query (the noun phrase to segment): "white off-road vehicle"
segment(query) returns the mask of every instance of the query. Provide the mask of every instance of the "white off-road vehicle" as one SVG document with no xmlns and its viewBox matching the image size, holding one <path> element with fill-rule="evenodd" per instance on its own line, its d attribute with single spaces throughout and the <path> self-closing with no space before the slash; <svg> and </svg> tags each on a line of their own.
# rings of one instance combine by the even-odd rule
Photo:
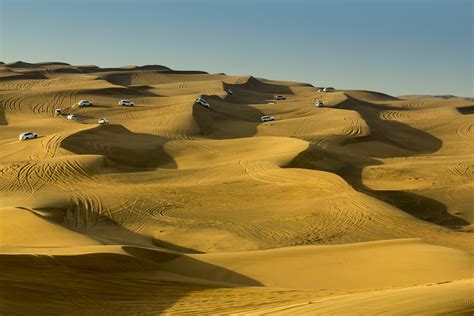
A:
<svg viewBox="0 0 474 316">
<path fill-rule="evenodd" d="M 122 106 L 134 106 L 134 103 L 129 100 L 123 99 L 124 100 L 120 100 L 118 104 Z"/>
<path fill-rule="evenodd" d="M 106 118 L 101 118 L 98 120 L 98 124 L 104 125 L 109 123 L 108 119 Z"/>
<path fill-rule="evenodd" d="M 208 108 L 210 107 L 210 104 L 204 99 L 200 97 L 196 99 L 195 102 L 195 103 L 200 104 L 200 105 L 205 107 Z"/>
<path fill-rule="evenodd" d="M 276 100 L 286 100 L 286 97 L 282 95 L 278 95 L 273 98 Z"/>
<path fill-rule="evenodd" d="M 78 103 L 79 107 L 84 107 L 91 106 L 94 104 L 91 101 L 87 100 L 80 100 Z"/>
<path fill-rule="evenodd" d="M 272 116 L 266 115 L 265 116 L 261 116 L 260 121 L 263 122 L 273 121 L 276 119 Z"/>
<path fill-rule="evenodd" d="M 24 132 L 20 134 L 19 135 L 19 140 L 27 140 L 37 138 L 39 137 L 39 135 L 35 133 L 31 132 Z"/>
<path fill-rule="evenodd" d="M 315 102 L 315 106 L 318 107 L 324 107 L 324 102 L 320 100 L 318 100 Z"/>
<path fill-rule="evenodd" d="M 77 120 L 77 116 L 73 114 L 69 114 L 67 117 L 67 120 Z"/>
</svg>

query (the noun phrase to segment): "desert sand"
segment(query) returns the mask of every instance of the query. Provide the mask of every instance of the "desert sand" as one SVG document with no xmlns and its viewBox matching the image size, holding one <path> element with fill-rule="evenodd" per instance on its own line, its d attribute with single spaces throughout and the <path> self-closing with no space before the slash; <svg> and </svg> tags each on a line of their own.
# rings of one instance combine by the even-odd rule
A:
<svg viewBox="0 0 474 316">
<path fill-rule="evenodd" d="M 93 65 L 75 66 L 60 62 L 0 64 L 0 314 L 202 314 L 364 315 L 379 314 L 472 314 L 474 310 L 473 254 L 474 250 L 474 102 L 468 98 L 418 96 L 397 98 L 380 92 L 347 90 L 324 92 L 309 84 L 193 71 L 177 71 L 158 65 L 102 68 Z M 39 138 L 19 141 L 18 134 L 33 131 Z M 198 96 L 208 100 L 210 109 L 194 103 Z M 132 108 L 117 105 L 122 98 L 135 102 Z M 78 107 L 80 99 L 93 101 L 92 107 Z M 262 115 L 274 115 L 275 121 L 260 123 Z M 98 125 L 100 117 L 106 117 L 110 124 Z M 67 114 L 76 114 L 77 121 L 66 120 Z M 314 107 L 316 100 L 324 101 L 325 107 Z M 275 95 L 284 95 L 286 100 L 274 100 Z M 55 115 L 55 108 L 62 109 L 62 115 Z"/>
</svg>

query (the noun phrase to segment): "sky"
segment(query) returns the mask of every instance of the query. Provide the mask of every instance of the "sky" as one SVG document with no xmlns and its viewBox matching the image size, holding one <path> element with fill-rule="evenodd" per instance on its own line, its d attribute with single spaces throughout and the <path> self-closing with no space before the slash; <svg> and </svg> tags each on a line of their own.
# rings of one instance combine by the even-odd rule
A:
<svg viewBox="0 0 474 316">
<path fill-rule="evenodd" d="M 0 61 L 7 62 L 19 60 L 30 62 L 61 61 L 77 65 L 94 64 L 103 67 L 134 65 L 159 64 L 180 70 L 201 70 L 213 73 L 223 72 L 230 75 L 251 75 L 270 79 L 306 82 L 318 86 L 332 86 L 343 89 L 359 89 L 379 91 L 394 95 L 419 94 L 449 94 L 473 97 L 473 58 L 473 0 L 155 0 L 0 0 Z"/>
</svg>

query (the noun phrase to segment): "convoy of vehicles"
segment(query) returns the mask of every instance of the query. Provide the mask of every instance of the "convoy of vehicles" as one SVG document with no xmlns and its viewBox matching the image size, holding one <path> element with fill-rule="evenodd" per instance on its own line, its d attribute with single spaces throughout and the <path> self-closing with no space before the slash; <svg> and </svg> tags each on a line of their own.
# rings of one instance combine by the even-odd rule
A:
<svg viewBox="0 0 474 316">
<path fill-rule="evenodd" d="M 38 134 L 31 132 L 24 132 L 19 135 L 19 140 L 24 140 L 33 139 L 39 137 Z M 210 108 L 210 104 L 202 97 L 198 97 L 194 102 L 206 108 Z M 93 106 L 93 103 L 89 100 L 81 100 L 77 103 L 79 107 L 86 107 Z M 126 99 L 122 99 L 117 103 L 121 106 L 134 106 L 134 102 Z M 273 121 L 276 119 L 272 116 L 268 115 L 265 115 L 260 117 L 260 122 L 266 122 Z M 104 117 L 98 119 L 98 124 L 102 125 L 109 124 L 109 120 Z M 331 92 L 336 90 L 330 87 L 319 88 L 318 92 Z M 315 107 L 324 107 L 324 102 L 321 100 L 315 100 Z M 54 111 L 55 116 L 59 116 L 63 114 L 62 108 L 56 108 Z M 65 117 L 69 120 L 77 120 L 77 116 L 74 114 L 70 114 Z M 286 100 L 286 97 L 282 95 L 277 95 L 273 97 L 276 100 Z M 226 92 L 231 96 L 233 93 L 232 89 L 229 88 Z M 268 104 L 274 104 L 272 101 Z"/>
</svg>

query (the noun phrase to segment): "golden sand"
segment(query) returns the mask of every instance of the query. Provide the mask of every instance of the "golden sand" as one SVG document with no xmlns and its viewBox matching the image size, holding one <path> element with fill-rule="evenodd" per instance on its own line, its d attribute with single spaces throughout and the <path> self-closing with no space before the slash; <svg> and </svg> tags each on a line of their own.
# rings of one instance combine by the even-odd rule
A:
<svg viewBox="0 0 474 316">
<path fill-rule="evenodd" d="M 308 84 L 199 72 L 177 72 L 162 66 L 107 68 L 51 63 L 32 64 L 19 62 L 0 65 L 0 313 L 5 314 L 30 314 L 113 313 L 136 314 L 186 313 L 203 314 L 278 314 L 297 315 L 320 314 L 472 314 L 473 301 L 474 139 L 474 106 L 472 100 L 457 98 L 397 98 L 378 92 L 341 90 L 322 92 Z M 19 141 L 18 134 L 29 131 L 39 134 L 37 139 Z M 193 102 L 201 96 L 211 104 L 209 109 Z M 135 102 L 132 108 L 117 105 L 122 98 Z M 92 100 L 93 107 L 78 107 L 79 100 Z M 275 116 L 275 121 L 260 123 L 262 115 Z M 111 124 L 98 125 L 100 117 L 106 117 Z M 325 107 L 314 107 L 315 100 L 324 100 Z M 76 114 L 77 121 L 66 120 L 67 114 Z M 274 95 L 285 95 L 287 100 L 274 100 Z M 62 115 L 54 116 L 54 109 L 62 108 Z"/>
</svg>

